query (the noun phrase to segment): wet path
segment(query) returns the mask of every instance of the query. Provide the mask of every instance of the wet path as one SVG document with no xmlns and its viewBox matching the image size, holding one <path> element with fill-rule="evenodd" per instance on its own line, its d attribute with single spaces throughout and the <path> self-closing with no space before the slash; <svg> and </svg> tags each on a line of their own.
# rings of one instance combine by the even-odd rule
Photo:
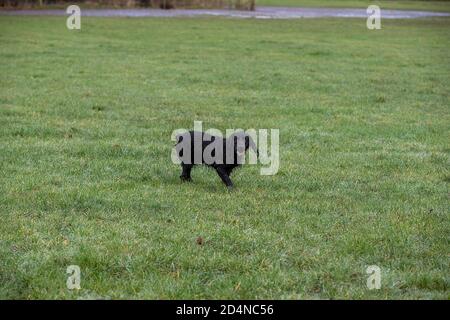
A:
<svg viewBox="0 0 450 320">
<path fill-rule="evenodd" d="M 109 17 L 183 17 L 206 16 L 218 16 L 242 18 L 277 19 L 308 18 L 336 17 L 343 18 L 367 18 L 366 9 L 325 8 L 259 7 L 254 11 L 219 10 L 219 9 L 210 10 L 204 9 L 189 10 L 181 9 L 169 10 L 147 9 L 82 9 L 82 16 Z M 386 10 L 381 9 L 381 19 L 404 19 L 428 17 L 435 17 L 450 16 L 450 13 L 420 11 Z M 0 11 L 0 15 L 67 15 L 64 10 L 15 10 L 13 11 Z"/>
</svg>

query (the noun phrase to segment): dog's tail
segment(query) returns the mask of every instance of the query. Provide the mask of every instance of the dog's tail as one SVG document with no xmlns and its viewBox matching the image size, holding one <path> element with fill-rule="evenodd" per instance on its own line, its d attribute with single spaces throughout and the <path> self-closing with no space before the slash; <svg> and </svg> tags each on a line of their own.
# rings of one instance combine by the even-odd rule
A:
<svg viewBox="0 0 450 320">
<path fill-rule="evenodd" d="M 187 132 L 178 133 L 175 138 L 176 138 L 176 143 L 177 145 L 181 143 L 184 139 L 186 136 L 190 134 L 190 132 L 189 132 L 185 131 Z"/>
</svg>

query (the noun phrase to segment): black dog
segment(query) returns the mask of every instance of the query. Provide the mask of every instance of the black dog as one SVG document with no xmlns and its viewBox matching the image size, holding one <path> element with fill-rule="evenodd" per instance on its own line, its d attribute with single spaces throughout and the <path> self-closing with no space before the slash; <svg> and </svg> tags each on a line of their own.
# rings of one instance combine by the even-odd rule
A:
<svg viewBox="0 0 450 320">
<path fill-rule="evenodd" d="M 242 131 L 233 134 L 227 139 L 220 137 L 211 135 L 201 132 L 190 131 L 177 136 L 177 140 L 176 151 L 178 156 L 181 161 L 182 171 L 180 178 L 184 181 L 192 181 L 191 176 L 191 171 L 194 165 L 200 164 L 204 164 L 214 168 L 228 189 L 232 189 L 233 184 L 230 178 L 232 170 L 241 164 L 246 151 L 251 147 L 258 157 L 259 153 L 254 142 L 250 136 Z M 210 151 L 210 156 L 204 155 L 206 149 Z"/>
</svg>

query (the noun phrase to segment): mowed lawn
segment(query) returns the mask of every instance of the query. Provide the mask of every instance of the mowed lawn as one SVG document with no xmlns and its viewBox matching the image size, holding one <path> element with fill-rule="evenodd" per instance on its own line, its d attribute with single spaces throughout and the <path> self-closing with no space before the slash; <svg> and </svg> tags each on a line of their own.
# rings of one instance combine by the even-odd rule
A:
<svg viewBox="0 0 450 320">
<path fill-rule="evenodd" d="M 308 298 L 374 298 L 449 298 L 450 68 L 450 19 L 382 20 L 382 30 L 368 31 L 365 19 L 238 20 L 217 18 L 163 19 L 82 18 L 82 31 L 68 31 L 64 17 L 0 17 L 0 297 L 31 299 L 125 298 L 152 299 L 191 298 L 270 298 L 281 299 Z M 213 170 L 195 168 L 192 185 L 179 182 L 180 167 L 170 161 L 172 131 L 179 128 L 192 129 L 194 120 L 203 121 L 203 128 L 279 128 L 281 167 L 275 176 L 259 176 L 260 166 L 245 165 L 233 174 L 236 189 L 229 193 Z M 81 266 L 81 291 L 66 289 L 66 268 L 70 265 Z M 381 290 L 368 290 L 366 269 L 370 264 L 381 267 Z M 195 240 L 202 236 L 202 246 Z"/>
</svg>

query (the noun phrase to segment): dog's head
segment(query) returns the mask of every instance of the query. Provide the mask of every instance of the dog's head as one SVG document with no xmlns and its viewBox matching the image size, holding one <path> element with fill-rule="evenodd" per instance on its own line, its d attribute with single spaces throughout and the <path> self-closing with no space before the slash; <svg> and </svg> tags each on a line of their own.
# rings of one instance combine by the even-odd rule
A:
<svg viewBox="0 0 450 320">
<path fill-rule="evenodd" d="M 251 136 L 246 133 L 243 131 L 238 131 L 230 136 L 228 139 L 233 142 L 234 150 L 236 154 L 241 158 L 250 147 L 257 155 L 259 158 L 259 152 Z"/>
</svg>

